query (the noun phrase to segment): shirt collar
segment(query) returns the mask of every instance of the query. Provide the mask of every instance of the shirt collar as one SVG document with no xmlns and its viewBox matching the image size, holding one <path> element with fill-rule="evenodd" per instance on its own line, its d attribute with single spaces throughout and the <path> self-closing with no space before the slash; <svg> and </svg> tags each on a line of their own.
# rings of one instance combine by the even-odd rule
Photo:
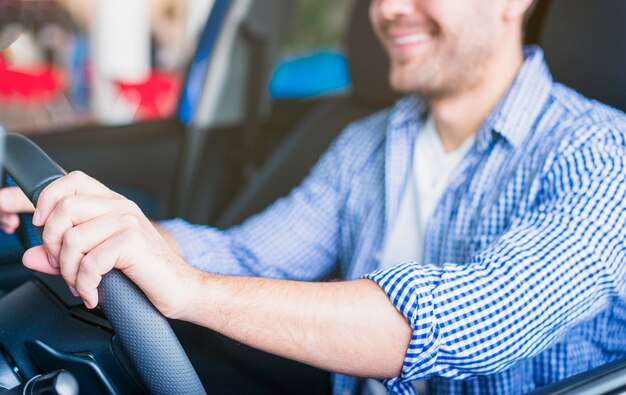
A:
<svg viewBox="0 0 626 395">
<path fill-rule="evenodd" d="M 515 147 L 519 146 L 529 133 L 537 117 L 543 108 L 552 88 L 553 80 L 546 64 L 542 50 L 535 46 L 524 47 L 524 62 L 512 84 L 503 98 L 489 115 L 476 136 L 476 142 L 479 147 L 486 148 L 497 135 L 501 136 Z M 414 95 L 406 95 L 396 102 L 390 113 L 390 125 L 392 130 L 402 126 L 409 122 L 415 122 L 419 125 L 423 124 L 428 108 L 425 100 Z"/>
<path fill-rule="evenodd" d="M 503 137 L 516 148 L 522 143 L 530 132 L 540 113 L 543 109 L 553 87 L 553 81 L 541 49 L 535 46 L 524 47 L 524 62 L 512 84 L 504 97 L 494 109 L 479 132 L 477 139 L 488 139 L 487 143 L 493 139 L 494 133 Z"/>
<path fill-rule="evenodd" d="M 412 122 L 416 122 L 421 125 L 425 119 L 426 113 L 427 115 L 428 106 L 425 100 L 412 94 L 411 95 L 407 95 L 399 99 L 394 105 L 391 111 L 389 120 L 392 131 L 393 130 Z"/>
</svg>

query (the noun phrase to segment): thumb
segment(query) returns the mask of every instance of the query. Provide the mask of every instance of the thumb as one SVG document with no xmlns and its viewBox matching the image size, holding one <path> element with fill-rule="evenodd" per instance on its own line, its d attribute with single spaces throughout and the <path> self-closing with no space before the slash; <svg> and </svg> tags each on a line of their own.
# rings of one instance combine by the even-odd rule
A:
<svg viewBox="0 0 626 395">
<path fill-rule="evenodd" d="M 49 274 L 56 275 L 60 274 L 60 270 L 56 268 L 51 265 L 46 251 L 43 246 L 38 246 L 29 249 L 25 252 L 22 259 L 24 266 L 30 269 L 44 273 Z"/>
<path fill-rule="evenodd" d="M 15 213 L 30 212 L 34 211 L 34 207 L 32 203 L 28 200 L 27 196 L 17 187 L 8 187 L 0 189 L 0 212 L 7 213 Z"/>
</svg>

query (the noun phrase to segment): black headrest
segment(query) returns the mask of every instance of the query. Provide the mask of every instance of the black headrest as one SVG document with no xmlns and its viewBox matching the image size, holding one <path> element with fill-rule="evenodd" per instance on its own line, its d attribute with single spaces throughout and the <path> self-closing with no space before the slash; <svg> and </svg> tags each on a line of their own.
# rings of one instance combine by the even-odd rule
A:
<svg viewBox="0 0 626 395">
<path fill-rule="evenodd" d="M 626 0 L 552 0 L 542 25 L 539 42 L 544 50 L 548 64 L 556 80 L 565 84 L 590 97 L 626 111 Z"/>
<path fill-rule="evenodd" d="M 369 18 L 369 5 L 371 0 L 355 0 L 352 11 L 349 26 L 345 36 L 345 47 L 351 73 L 353 97 L 357 100 L 375 104 L 392 103 L 399 95 L 393 92 L 388 82 L 389 63 L 387 55 L 372 29 Z"/>
</svg>

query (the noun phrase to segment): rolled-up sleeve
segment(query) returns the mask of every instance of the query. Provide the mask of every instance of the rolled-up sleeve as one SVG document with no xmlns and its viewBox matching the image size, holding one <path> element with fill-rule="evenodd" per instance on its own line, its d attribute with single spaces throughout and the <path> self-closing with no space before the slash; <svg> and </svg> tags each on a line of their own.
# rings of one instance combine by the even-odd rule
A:
<svg viewBox="0 0 626 395">
<path fill-rule="evenodd" d="M 539 192 L 530 209 L 516 219 L 502 236 L 462 264 L 450 263 L 439 266 L 415 263 L 401 264 L 365 276 L 378 283 L 414 330 L 400 376 L 385 382 L 391 388 L 398 388 L 411 381 L 435 375 L 455 379 L 464 379 L 503 371 L 517 362 L 537 354 L 555 342 L 571 327 L 597 314 L 618 298 L 626 299 L 626 152 L 623 139 L 616 134 L 605 133 L 581 143 L 562 148 L 560 153 L 547 162 L 538 178 Z"/>
</svg>

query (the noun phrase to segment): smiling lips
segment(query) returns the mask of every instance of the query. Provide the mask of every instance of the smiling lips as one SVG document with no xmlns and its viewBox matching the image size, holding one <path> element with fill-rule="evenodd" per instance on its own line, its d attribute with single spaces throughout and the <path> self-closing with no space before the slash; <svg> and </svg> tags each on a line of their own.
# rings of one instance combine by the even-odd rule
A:
<svg viewBox="0 0 626 395">
<path fill-rule="evenodd" d="M 421 44 L 431 40 L 432 35 L 427 33 L 414 33 L 408 34 L 391 36 L 390 40 L 394 45 L 403 47 L 404 46 Z"/>
</svg>

